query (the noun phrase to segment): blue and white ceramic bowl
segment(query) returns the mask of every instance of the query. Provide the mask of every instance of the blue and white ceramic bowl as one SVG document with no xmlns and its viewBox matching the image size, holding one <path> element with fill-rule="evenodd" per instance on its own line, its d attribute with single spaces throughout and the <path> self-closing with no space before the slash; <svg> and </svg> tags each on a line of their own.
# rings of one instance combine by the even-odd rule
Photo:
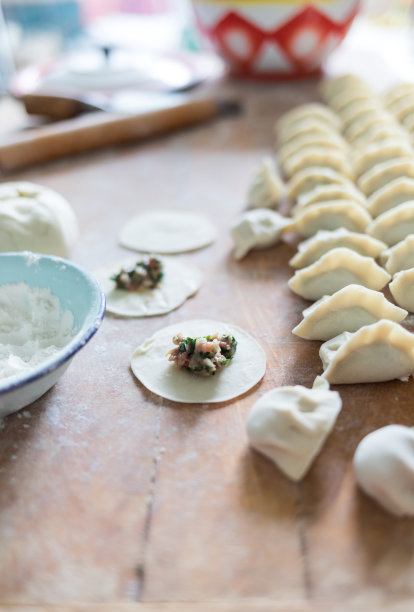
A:
<svg viewBox="0 0 414 612">
<path fill-rule="evenodd" d="M 51 293 L 59 298 L 62 310 L 70 310 L 74 318 L 74 327 L 76 332 L 71 341 L 51 357 L 35 368 L 17 377 L 0 379 L 0 419 L 7 415 L 20 409 L 36 400 L 54 385 L 67 368 L 75 354 L 89 341 L 99 328 L 105 312 L 105 297 L 97 281 L 87 272 L 78 266 L 62 258 L 46 255 L 22 252 L 18 253 L 0 253 L 0 285 L 24 282 L 30 286 L 50 289 Z"/>
</svg>

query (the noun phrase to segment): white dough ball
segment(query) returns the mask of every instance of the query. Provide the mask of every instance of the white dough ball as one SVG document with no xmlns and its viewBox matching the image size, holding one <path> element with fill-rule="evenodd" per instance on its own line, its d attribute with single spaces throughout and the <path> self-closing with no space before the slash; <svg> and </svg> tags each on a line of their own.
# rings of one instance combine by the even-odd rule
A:
<svg viewBox="0 0 414 612">
<path fill-rule="evenodd" d="M 68 202 L 59 194 L 48 188 L 29 182 L 21 181 L 17 182 L 8 182 L 0 184 L 0 251 L 19 251 L 26 250 L 41 253 L 67 257 L 71 248 L 78 238 L 78 225 L 74 212 Z"/>
<path fill-rule="evenodd" d="M 361 441 L 356 450 L 353 461 L 357 482 L 367 495 L 371 496 L 388 511 L 398 516 L 414 516 L 414 428 L 398 425 L 390 425 L 377 430 L 368 435 Z"/>
</svg>

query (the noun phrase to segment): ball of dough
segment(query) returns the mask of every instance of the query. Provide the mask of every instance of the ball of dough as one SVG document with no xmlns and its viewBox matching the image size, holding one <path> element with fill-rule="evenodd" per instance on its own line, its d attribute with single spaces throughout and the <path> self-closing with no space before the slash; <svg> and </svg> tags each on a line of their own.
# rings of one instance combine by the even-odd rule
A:
<svg viewBox="0 0 414 612">
<path fill-rule="evenodd" d="M 372 497 L 388 511 L 398 516 L 414 516 L 414 428 L 397 425 L 390 425 L 377 430 L 368 435 L 360 442 L 355 453 L 353 462 L 357 481 L 366 494 Z"/>
<path fill-rule="evenodd" d="M 35 252 L 66 257 L 78 237 L 78 224 L 74 213 L 70 205 L 62 196 L 50 189 L 30 182 L 19 181 L 0 184 L 0 251 L 18 251 L 27 250 Z"/>
</svg>

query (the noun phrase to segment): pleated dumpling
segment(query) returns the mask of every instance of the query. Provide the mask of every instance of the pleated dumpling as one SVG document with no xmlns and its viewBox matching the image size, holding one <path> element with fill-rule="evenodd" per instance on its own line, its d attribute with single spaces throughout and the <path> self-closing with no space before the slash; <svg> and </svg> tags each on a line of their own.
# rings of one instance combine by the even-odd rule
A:
<svg viewBox="0 0 414 612">
<path fill-rule="evenodd" d="M 344 133 L 346 139 L 352 143 L 353 142 L 364 134 L 371 126 L 380 124 L 387 125 L 397 125 L 392 115 L 385 111 L 379 111 L 366 114 L 359 117 L 347 127 Z"/>
<path fill-rule="evenodd" d="M 353 144 L 354 149 L 364 149 L 369 145 L 376 144 L 377 146 L 384 141 L 391 140 L 396 140 L 408 146 L 410 145 L 410 139 L 408 134 L 401 126 L 396 123 L 373 123 L 362 133 L 354 139 Z"/>
<path fill-rule="evenodd" d="M 410 201 L 399 205 L 392 209 L 385 212 L 372 221 L 366 230 L 369 235 L 384 242 L 389 246 L 392 246 L 406 238 L 410 234 L 414 234 L 414 201 Z"/>
<path fill-rule="evenodd" d="M 384 101 L 387 108 L 391 106 L 396 102 L 402 98 L 408 95 L 414 95 L 414 83 L 410 82 L 406 82 L 404 83 L 400 83 L 388 89 L 384 95 Z"/>
<path fill-rule="evenodd" d="M 413 156 L 413 150 L 410 145 L 395 139 L 390 139 L 369 145 L 354 157 L 353 164 L 355 174 L 358 178 L 376 165 L 388 160 L 406 157 Z"/>
<path fill-rule="evenodd" d="M 396 303 L 403 308 L 407 309 L 410 312 L 414 312 L 414 268 L 410 268 L 396 273 L 392 281 L 389 286 L 392 295 Z"/>
<path fill-rule="evenodd" d="M 295 268 L 303 268 L 317 261 L 321 256 L 335 248 L 341 247 L 345 247 L 365 256 L 376 258 L 388 248 L 386 244 L 363 233 L 351 232 L 342 227 L 332 231 L 320 230 L 315 235 L 299 244 L 297 252 L 288 264 Z"/>
<path fill-rule="evenodd" d="M 285 195 L 285 186 L 278 173 L 274 162 L 270 157 L 265 157 L 262 161 L 261 165 L 257 168 L 249 185 L 247 195 L 248 206 L 251 208 L 272 208 L 277 206 Z"/>
<path fill-rule="evenodd" d="M 330 125 L 322 121 L 319 121 L 313 118 L 309 118 L 302 124 L 300 129 L 291 128 L 291 129 L 278 134 L 277 143 L 279 147 L 286 146 L 292 143 L 292 145 L 305 136 L 319 138 L 323 137 L 336 139 L 340 136 L 338 132 L 332 129 Z"/>
<path fill-rule="evenodd" d="M 368 199 L 367 205 L 367 209 L 371 216 L 374 218 L 387 211 L 407 201 L 414 200 L 414 179 L 404 177 L 400 177 L 392 181 L 372 194 Z"/>
<path fill-rule="evenodd" d="M 367 203 L 364 195 L 352 185 L 338 185 L 333 184 L 329 185 L 319 185 L 312 190 L 298 197 L 295 211 L 298 211 L 308 206 L 321 202 L 335 200 L 351 200 L 359 204 L 365 208 Z"/>
<path fill-rule="evenodd" d="M 361 205 L 349 200 L 342 200 L 337 200 L 319 203 L 304 208 L 296 213 L 294 220 L 294 229 L 300 234 L 305 237 L 313 236 L 318 230 L 334 230 L 340 227 L 347 229 L 354 232 L 364 232 L 371 222 L 371 218 L 369 214 Z"/>
<path fill-rule="evenodd" d="M 275 211 L 265 208 L 257 208 L 244 212 L 231 228 L 231 233 L 234 243 L 234 259 L 242 259 L 251 249 L 269 247 L 278 243 L 285 228 L 290 225 L 291 219 L 284 217 Z"/>
<path fill-rule="evenodd" d="M 278 158 L 281 164 L 285 164 L 292 156 L 301 151 L 315 147 L 338 151 L 341 152 L 347 152 L 347 145 L 341 137 L 334 134 L 304 134 L 281 147 L 278 152 Z"/>
<path fill-rule="evenodd" d="M 392 181 L 400 177 L 413 178 L 414 180 L 414 156 L 407 157 L 395 159 L 386 161 L 376 165 L 358 178 L 358 185 L 361 191 L 368 197 Z"/>
<path fill-rule="evenodd" d="M 350 284 L 362 285 L 375 290 L 381 290 L 389 281 L 392 277 L 371 258 L 363 256 L 347 248 L 342 247 L 331 250 L 314 263 L 295 272 L 294 276 L 288 282 L 290 289 L 297 294 L 306 299 L 315 301 L 326 295 L 330 295 Z"/>
<path fill-rule="evenodd" d="M 337 106 L 332 103 L 334 97 L 345 94 L 354 96 L 361 92 L 365 93 L 367 95 L 372 96 L 373 92 L 365 81 L 356 75 L 354 74 L 347 74 L 336 77 L 331 77 L 323 80 L 319 86 L 320 91 L 324 99 L 327 100 L 332 107 L 337 108 Z"/>
<path fill-rule="evenodd" d="M 303 319 L 293 330 L 294 334 L 306 339 L 326 341 L 346 331 L 354 332 L 362 327 L 376 322 L 382 319 L 387 319 L 397 322 L 401 321 L 408 315 L 407 311 L 389 302 L 381 292 L 372 290 L 360 285 L 351 284 L 329 296 L 325 296 L 303 311 Z"/>
<path fill-rule="evenodd" d="M 294 199 L 318 186 L 332 184 L 353 186 L 353 183 L 347 178 L 337 171 L 330 168 L 318 166 L 310 166 L 296 173 L 294 177 L 288 182 L 288 194 L 290 198 Z"/>
<path fill-rule="evenodd" d="M 400 271 L 414 267 L 414 234 L 409 234 L 405 239 L 381 253 L 380 260 L 381 263 L 391 275 L 393 275 Z"/>
<path fill-rule="evenodd" d="M 346 104 L 343 108 L 338 111 L 338 113 L 342 121 L 342 129 L 346 130 L 350 124 L 362 116 L 369 113 L 371 114 L 380 110 L 379 102 L 374 98 L 370 97 L 368 98 L 365 97 L 361 98 L 354 98 Z"/>
<path fill-rule="evenodd" d="M 323 376 L 330 384 L 346 384 L 378 382 L 396 379 L 407 379 L 414 371 L 414 335 L 406 330 L 397 323 L 387 320 L 381 320 L 376 323 L 361 328 L 353 333 L 345 332 L 329 340 L 322 345 L 319 352 L 322 362 L 324 371 Z"/>
<path fill-rule="evenodd" d="M 414 112 L 414 95 L 412 96 L 404 97 L 394 103 L 392 107 L 390 107 L 390 111 L 393 115 L 399 122 L 403 122 L 406 117 Z"/>
<path fill-rule="evenodd" d="M 283 166 L 283 170 L 288 178 L 292 178 L 295 174 L 304 169 L 314 166 L 328 167 L 341 173 L 349 179 L 352 175 L 351 168 L 347 160 L 346 155 L 342 152 L 315 146 L 314 148 L 299 151 L 290 157 Z"/>
<path fill-rule="evenodd" d="M 340 131 L 341 123 L 339 117 L 328 107 L 319 103 L 306 103 L 296 107 L 282 115 L 276 123 L 275 128 L 277 133 L 301 124 L 304 119 L 315 118 L 328 124 L 333 128 Z"/>
</svg>

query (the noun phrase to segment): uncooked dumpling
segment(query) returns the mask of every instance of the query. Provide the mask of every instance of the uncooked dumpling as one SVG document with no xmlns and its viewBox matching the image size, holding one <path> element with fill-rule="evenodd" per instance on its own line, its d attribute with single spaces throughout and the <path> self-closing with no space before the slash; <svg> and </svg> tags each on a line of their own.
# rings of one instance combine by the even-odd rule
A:
<svg viewBox="0 0 414 612">
<path fill-rule="evenodd" d="M 281 128 L 277 131 L 277 135 L 280 146 L 290 142 L 300 135 L 307 133 L 311 133 L 315 134 L 318 133 L 331 134 L 329 133 L 339 134 L 328 122 L 316 117 L 303 117 L 301 120 L 292 125 Z"/>
<path fill-rule="evenodd" d="M 403 240 L 382 253 L 380 259 L 381 265 L 383 265 L 390 274 L 393 275 L 400 271 L 414 267 L 414 234 L 410 234 Z"/>
<path fill-rule="evenodd" d="M 324 105 L 319 103 L 308 103 L 297 106 L 284 114 L 282 116 L 276 123 L 275 128 L 277 132 L 281 132 L 299 124 L 305 119 L 314 118 L 329 124 L 333 128 L 339 130 L 340 128 L 340 121 L 337 115 L 330 109 Z"/>
<path fill-rule="evenodd" d="M 376 501 L 389 512 L 399 517 L 414 515 L 414 428 L 400 425 L 389 425 L 373 432 L 364 437 L 357 447 L 353 461 L 356 479 L 359 485 L 365 493 Z"/>
<path fill-rule="evenodd" d="M 67 201 L 58 193 L 50 189 L 28 181 L 18 181 L 16 182 L 7 182 L 0 184 L 0 251 L 21 251 L 25 250 L 65 257 L 68 256 L 78 237 L 78 224 L 73 210 Z"/>
<path fill-rule="evenodd" d="M 354 232 L 364 232 L 371 222 L 371 218 L 367 211 L 363 209 L 360 205 L 348 200 L 334 200 L 334 201 L 315 204 L 297 212 L 294 219 L 294 229 L 300 234 L 305 237 L 311 236 L 320 230 L 334 230 L 340 227 L 347 229 Z"/>
<path fill-rule="evenodd" d="M 294 199 L 305 193 L 310 191 L 319 186 L 332 184 L 353 186 L 353 183 L 347 178 L 337 171 L 329 168 L 318 166 L 311 166 L 297 173 L 288 183 L 288 194 L 290 198 Z"/>
<path fill-rule="evenodd" d="M 361 176 L 358 180 L 358 185 L 361 190 L 366 196 L 370 196 L 375 192 L 385 186 L 390 182 L 400 177 L 413 178 L 414 180 L 414 157 L 403 158 L 390 160 L 376 165 Z"/>
<path fill-rule="evenodd" d="M 374 144 L 378 147 L 385 141 L 391 140 L 400 142 L 410 147 L 410 140 L 408 135 L 403 128 L 397 124 L 391 123 L 373 123 L 353 141 L 353 146 L 355 150 L 364 149 L 368 146 Z"/>
<path fill-rule="evenodd" d="M 379 103 L 376 99 L 363 97 L 364 98 L 354 98 L 342 107 L 338 112 L 339 115 L 342 121 L 342 129 L 345 130 L 356 120 L 364 114 L 376 112 L 381 109 Z"/>
<path fill-rule="evenodd" d="M 240 259 L 246 255 L 248 251 L 254 248 L 261 248 L 273 246 L 279 241 L 283 231 L 290 225 L 292 220 L 281 215 L 275 211 L 264 208 L 258 208 L 244 212 L 232 227 L 231 232 L 234 243 L 234 255 L 235 259 Z"/>
<path fill-rule="evenodd" d="M 248 416 L 247 423 L 247 433 L 251 446 L 272 460 L 284 474 L 296 482 L 304 477 L 332 429 L 342 406 L 341 398 L 338 392 L 331 391 L 327 383 L 318 376 L 312 389 L 301 386 L 289 386 L 276 388 L 264 394 L 253 406 Z"/>
<path fill-rule="evenodd" d="M 393 281 L 390 283 L 389 288 L 394 299 L 397 304 L 411 312 L 414 312 L 414 268 L 410 268 L 396 273 L 393 278 Z"/>
<path fill-rule="evenodd" d="M 320 347 L 320 355 L 324 370 L 323 376 L 332 384 L 346 384 L 378 382 L 396 379 L 406 379 L 414 372 L 414 335 L 396 323 L 385 319 L 373 324 L 365 326 L 353 333 L 345 332 L 326 342 Z"/>
<path fill-rule="evenodd" d="M 350 284 L 358 284 L 376 290 L 382 289 L 391 278 L 389 274 L 379 266 L 369 257 L 362 256 L 347 248 L 337 248 L 328 252 L 313 264 L 296 272 L 288 282 L 290 289 L 307 300 L 317 300 L 326 295 L 330 295 Z"/>
<path fill-rule="evenodd" d="M 414 97 L 409 97 L 401 98 L 398 102 L 394 103 L 390 111 L 393 115 L 399 122 L 403 122 L 406 117 L 414 112 Z"/>
<path fill-rule="evenodd" d="M 336 150 L 346 152 L 347 150 L 347 145 L 341 137 L 334 134 L 305 134 L 297 136 L 297 138 L 281 147 L 278 152 L 278 158 L 283 165 L 292 155 L 306 148 L 317 146 L 317 147 L 332 148 Z"/>
<path fill-rule="evenodd" d="M 387 319 L 397 322 L 401 321 L 408 315 L 407 311 L 396 306 L 387 300 L 381 292 L 372 290 L 360 285 L 351 284 L 329 296 L 325 296 L 303 311 L 303 320 L 293 329 L 293 333 L 305 339 L 326 341 L 346 331 L 354 332 L 362 327 L 376 322 L 381 319 Z"/>
<path fill-rule="evenodd" d="M 399 158 L 403 158 L 413 155 L 413 150 L 410 145 L 395 139 L 390 139 L 369 145 L 354 157 L 353 165 L 356 176 L 359 177 L 375 166 L 388 160 Z"/>
<path fill-rule="evenodd" d="M 113 262 L 96 270 L 95 275 L 106 295 L 106 306 L 107 312 L 126 317 L 144 317 L 162 314 L 172 311 L 179 306 L 189 297 L 196 293 L 201 284 L 202 277 L 200 271 L 192 265 L 173 257 L 164 257 L 160 258 L 163 268 L 163 276 L 159 285 L 151 289 L 131 291 L 124 289 L 117 288 L 116 282 L 112 278 L 122 269 L 128 269 L 143 257 L 136 254 L 134 259 L 130 258 Z"/>
<path fill-rule="evenodd" d="M 278 174 L 276 166 L 271 158 L 264 158 L 261 164 L 257 169 L 249 186 L 247 196 L 248 206 L 252 208 L 273 208 L 279 203 L 284 196 L 285 192 L 285 186 Z"/>
<path fill-rule="evenodd" d="M 366 230 L 368 234 L 382 241 L 391 246 L 403 240 L 410 234 L 414 233 L 414 201 L 410 201 L 399 205 L 392 209 L 387 211 L 373 220 Z"/>
<path fill-rule="evenodd" d="M 394 86 L 387 90 L 387 91 L 384 95 L 384 100 L 387 108 L 400 99 L 408 95 L 414 95 L 414 83 L 408 82 L 400 83 Z"/>
<path fill-rule="evenodd" d="M 354 121 L 345 131 L 345 138 L 352 143 L 357 139 L 363 136 L 371 126 L 380 124 L 393 126 L 397 127 L 395 120 L 388 112 L 382 110 L 363 115 Z"/>
<path fill-rule="evenodd" d="M 414 200 L 414 179 L 403 177 L 393 180 L 370 196 L 367 205 L 367 209 L 370 214 L 374 218 L 406 201 Z"/>
<path fill-rule="evenodd" d="M 333 184 L 329 185 L 319 185 L 310 191 L 299 196 L 297 202 L 295 209 L 295 212 L 300 210 L 308 206 L 321 202 L 335 200 L 351 200 L 365 208 L 367 203 L 365 198 L 361 192 L 352 185 L 338 185 Z"/>
<path fill-rule="evenodd" d="M 313 263 L 323 255 L 334 248 L 345 247 L 350 249 L 362 255 L 376 258 L 388 248 L 386 244 L 365 234 L 349 231 L 341 227 L 332 231 L 320 230 L 312 237 L 302 242 L 298 245 L 298 251 L 288 263 L 295 268 L 302 268 Z"/>
<path fill-rule="evenodd" d="M 198 249 L 207 246 L 216 239 L 216 229 L 208 218 L 200 213 L 183 209 L 160 209 L 139 214 L 128 222 L 121 231 L 119 241 L 122 246 L 138 251 L 149 252 L 154 252 L 162 254 L 177 253 Z"/>
<path fill-rule="evenodd" d="M 355 74 L 347 74 L 336 77 L 332 77 L 325 79 L 320 83 L 319 88 L 323 97 L 331 103 L 336 95 L 337 96 L 346 94 L 355 96 L 359 93 L 365 93 L 366 95 L 373 96 L 373 93 L 366 82 Z"/>
<path fill-rule="evenodd" d="M 289 179 L 293 177 L 298 172 L 306 168 L 314 166 L 322 166 L 330 168 L 339 172 L 348 178 L 352 176 L 352 171 L 344 153 L 339 151 L 332 150 L 328 150 L 322 147 L 315 146 L 314 148 L 301 151 L 290 157 L 283 166 L 283 170 Z"/>
</svg>

